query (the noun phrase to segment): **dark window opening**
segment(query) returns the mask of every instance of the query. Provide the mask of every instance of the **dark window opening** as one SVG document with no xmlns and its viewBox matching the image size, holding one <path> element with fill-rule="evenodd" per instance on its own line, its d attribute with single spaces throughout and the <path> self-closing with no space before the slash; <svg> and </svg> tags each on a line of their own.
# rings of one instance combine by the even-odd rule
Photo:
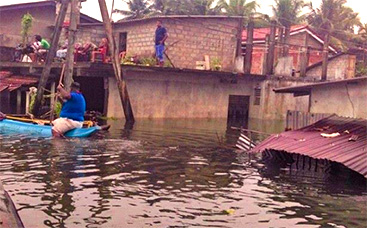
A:
<svg viewBox="0 0 367 228">
<path fill-rule="evenodd" d="M 261 87 L 256 87 L 254 90 L 254 105 L 260 105 L 261 99 Z"/>
<path fill-rule="evenodd" d="M 128 51 L 127 50 L 127 32 L 122 32 L 124 33 L 120 33 L 119 36 L 119 53 L 124 52 Z"/>
</svg>

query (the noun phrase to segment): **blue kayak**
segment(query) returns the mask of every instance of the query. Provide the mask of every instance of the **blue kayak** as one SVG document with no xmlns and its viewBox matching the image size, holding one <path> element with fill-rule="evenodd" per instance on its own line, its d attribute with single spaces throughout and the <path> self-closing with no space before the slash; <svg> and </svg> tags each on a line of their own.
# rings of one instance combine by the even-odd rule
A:
<svg viewBox="0 0 367 228">
<path fill-rule="evenodd" d="M 0 122 L 0 132 L 2 132 L 8 134 L 17 134 L 30 135 L 38 137 L 52 137 L 51 126 L 47 125 L 39 125 L 31 123 L 27 123 L 19 121 L 5 119 L 1 121 Z M 71 130 L 65 133 L 66 138 L 67 137 L 88 137 L 97 131 L 101 129 L 98 125 L 97 127 L 84 128 L 76 129 Z"/>
</svg>

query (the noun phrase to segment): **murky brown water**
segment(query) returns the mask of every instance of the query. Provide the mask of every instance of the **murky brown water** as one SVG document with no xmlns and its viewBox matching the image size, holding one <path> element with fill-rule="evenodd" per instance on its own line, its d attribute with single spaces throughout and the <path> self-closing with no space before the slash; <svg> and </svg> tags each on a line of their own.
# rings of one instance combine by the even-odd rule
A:
<svg viewBox="0 0 367 228">
<path fill-rule="evenodd" d="M 13 200 L 26 227 L 197 227 L 367 227 L 367 193 L 366 186 L 346 183 L 336 180 L 310 179 L 292 175 L 285 168 L 265 166 L 259 156 L 250 156 L 225 147 L 225 143 L 232 143 L 237 140 L 235 132 L 226 131 L 226 124 L 224 120 L 210 121 L 201 120 L 183 121 L 165 121 L 139 121 L 132 130 L 124 130 L 121 125 L 115 123 L 109 132 L 87 139 L 50 140 L 0 135 L 1 148 L 0 159 L 0 177 Z M 255 123 L 249 127 L 260 129 Z"/>
</svg>

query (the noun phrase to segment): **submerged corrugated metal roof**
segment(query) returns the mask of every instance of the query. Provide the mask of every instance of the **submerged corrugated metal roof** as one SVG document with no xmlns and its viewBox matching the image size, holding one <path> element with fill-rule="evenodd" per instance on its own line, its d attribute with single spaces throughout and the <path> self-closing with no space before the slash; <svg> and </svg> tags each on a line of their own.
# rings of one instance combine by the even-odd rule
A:
<svg viewBox="0 0 367 228">
<path fill-rule="evenodd" d="M 321 120 L 313 124 L 298 130 L 285 132 L 271 136 L 249 152 L 261 152 L 268 149 L 283 151 L 305 155 L 317 159 L 326 159 L 332 161 L 338 162 L 363 175 L 367 178 L 367 120 L 361 119 L 356 119 L 341 117 L 335 115 Z M 340 135 L 333 137 L 331 137 L 333 133 L 339 133 Z M 322 134 L 327 134 L 324 136 L 320 135 Z"/>
<path fill-rule="evenodd" d="M 38 82 L 38 78 L 30 76 L 18 75 L 12 75 L 12 73 L 7 71 L 0 71 L 0 92 L 7 89 L 10 91 L 11 91 L 15 90 L 24 85 L 30 85 L 34 84 Z"/>
</svg>

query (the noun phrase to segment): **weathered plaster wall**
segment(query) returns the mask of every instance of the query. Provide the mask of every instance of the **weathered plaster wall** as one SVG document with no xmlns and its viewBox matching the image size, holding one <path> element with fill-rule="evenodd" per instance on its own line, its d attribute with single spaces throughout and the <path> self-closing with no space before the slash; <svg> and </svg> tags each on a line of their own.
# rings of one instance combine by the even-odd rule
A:
<svg viewBox="0 0 367 228">
<path fill-rule="evenodd" d="M 329 61 L 328 64 L 327 76 L 328 80 L 338 80 L 352 78 L 355 76 L 356 62 L 356 55 L 351 55 L 345 54 L 340 56 Z M 306 76 L 314 78 L 320 80 L 321 78 L 322 69 L 322 65 L 319 66 L 314 68 L 308 71 L 307 70 Z"/>
<path fill-rule="evenodd" d="M 361 82 L 348 84 L 346 83 L 313 88 L 311 95 L 311 112 L 316 113 L 334 113 L 338 115 L 346 117 L 363 118 L 367 119 L 367 81 Z"/>
<path fill-rule="evenodd" d="M 43 7 L 38 7 L 22 9 L 13 10 L 5 11 L 0 12 L 0 46 L 10 47 L 14 47 L 18 44 L 22 42 L 21 29 L 21 20 L 23 15 L 29 12 L 34 18 L 29 41 L 32 41 L 32 35 L 38 34 L 44 37 L 50 41 L 52 30 L 48 27 L 54 24 L 55 18 L 55 6 L 45 6 Z"/>
<path fill-rule="evenodd" d="M 224 79 L 218 76 L 208 74 L 204 75 L 189 73 L 155 72 L 133 71 L 128 70 L 124 74 L 127 81 L 127 85 L 135 117 L 140 118 L 227 118 L 228 113 L 229 95 L 235 95 L 250 96 L 249 118 L 276 120 L 284 120 L 286 115 L 286 110 L 291 110 L 308 111 L 308 98 L 303 97 L 295 98 L 291 95 L 287 94 L 274 94 L 273 89 L 279 87 L 301 85 L 301 82 L 293 81 L 281 81 L 272 79 L 264 81 L 238 77 L 237 83 L 232 83 L 228 77 Z M 116 81 L 110 77 L 109 84 L 108 116 L 113 117 L 123 118 L 123 112 L 121 107 L 120 100 L 116 87 Z M 257 85 L 262 88 L 261 93 L 260 105 L 254 105 L 255 100 L 254 89 Z"/>
<path fill-rule="evenodd" d="M 261 87 L 261 96 L 260 105 L 255 105 L 251 104 L 250 117 L 255 118 L 267 120 L 285 120 L 286 116 L 287 110 L 294 110 L 307 112 L 308 110 L 309 99 L 308 96 L 299 97 L 295 97 L 291 94 L 277 94 L 272 90 L 276 88 L 301 85 L 305 84 L 305 82 L 293 80 L 288 80 L 284 79 L 280 80 L 274 79 L 269 79 L 255 85 Z"/>
<path fill-rule="evenodd" d="M 237 41 L 237 35 L 238 19 L 223 18 L 219 19 L 211 18 L 160 18 L 168 31 L 169 37 L 166 42 L 167 54 L 176 67 L 194 69 L 196 68 L 196 61 L 204 61 L 204 55 L 208 55 L 211 59 L 216 58 L 220 59 L 223 70 L 230 71 L 234 70 L 234 63 Z M 150 19 L 146 20 L 126 23 L 114 23 L 114 33 L 116 41 L 120 46 L 119 33 L 127 32 L 127 53 L 130 55 L 137 55 L 141 57 L 150 57 L 154 56 L 154 37 L 156 26 L 156 19 Z M 105 37 L 103 27 L 101 26 L 95 26 L 81 25 L 80 30 L 78 34 L 79 42 L 91 41 L 98 44 L 101 38 Z"/>
</svg>

